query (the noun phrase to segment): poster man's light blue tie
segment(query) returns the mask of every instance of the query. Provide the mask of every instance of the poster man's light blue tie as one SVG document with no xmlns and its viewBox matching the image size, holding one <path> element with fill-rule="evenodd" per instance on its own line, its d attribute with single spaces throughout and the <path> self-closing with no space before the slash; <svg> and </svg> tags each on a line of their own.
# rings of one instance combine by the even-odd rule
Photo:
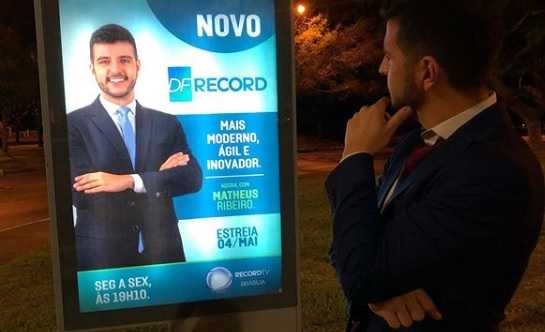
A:
<svg viewBox="0 0 545 332">
<path fill-rule="evenodd" d="M 133 168 L 135 170 L 135 160 L 136 146 L 134 130 L 132 125 L 129 119 L 129 112 L 131 112 L 130 108 L 121 106 L 117 112 L 124 142 L 130 157 Z M 138 253 L 142 253 L 144 250 L 144 244 L 142 232 L 140 230 L 139 234 Z"/>
<path fill-rule="evenodd" d="M 133 168 L 135 170 L 135 151 L 136 147 L 135 136 L 133 127 L 129 119 L 129 115 L 128 113 L 132 111 L 127 107 L 120 107 L 117 112 L 124 142 L 129 154 Z"/>
</svg>

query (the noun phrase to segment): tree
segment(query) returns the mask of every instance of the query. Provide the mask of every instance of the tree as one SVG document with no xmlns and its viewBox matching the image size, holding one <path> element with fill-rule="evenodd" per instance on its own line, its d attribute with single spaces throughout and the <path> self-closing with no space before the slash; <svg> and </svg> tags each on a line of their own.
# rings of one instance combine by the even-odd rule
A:
<svg viewBox="0 0 545 332">
<path fill-rule="evenodd" d="M 373 94 L 379 89 L 377 82 L 378 76 L 377 68 L 382 56 L 382 52 L 374 35 L 377 29 L 375 21 L 361 19 L 354 24 L 347 26 L 338 25 L 330 29 L 327 18 L 322 15 L 318 15 L 296 25 L 297 29 L 295 38 L 296 60 L 297 88 L 298 92 L 305 96 L 315 96 L 321 94 L 333 94 L 343 99 L 355 94 L 359 96 Z"/>
<path fill-rule="evenodd" d="M 296 29 L 295 40 L 297 89 L 299 110 L 298 115 L 299 123 L 310 122 L 318 131 L 318 135 L 323 136 L 332 125 L 334 121 L 339 120 L 338 126 L 344 125 L 342 108 L 348 108 L 350 115 L 358 108 L 354 103 L 361 103 L 385 92 L 384 83 L 378 72 L 378 67 L 382 56 L 380 32 L 380 24 L 378 18 L 367 18 L 362 17 L 352 23 L 348 23 L 332 25 L 325 15 L 319 14 L 310 18 L 300 17 L 296 20 Z"/>
<path fill-rule="evenodd" d="M 380 42 L 383 23 L 378 16 L 378 9 L 387 1 L 371 0 L 345 0 L 333 2 L 326 0 L 312 0 L 309 8 L 322 13 L 309 18 L 299 17 L 296 21 L 296 35 L 295 40 L 298 105 L 300 110 L 299 117 L 308 117 L 320 127 L 323 121 L 334 121 L 335 117 L 327 116 L 325 109 L 331 109 L 338 113 L 341 105 L 352 107 L 352 112 L 357 110 L 356 99 L 362 104 L 386 93 L 384 81 L 378 76 L 377 69 L 382 53 Z M 545 113 L 545 2 L 541 0 L 498 0 L 493 2 L 485 1 L 471 1 L 471 5 L 480 12 L 497 18 L 504 23 L 506 32 L 503 46 L 498 57 L 498 73 L 495 83 L 495 87 L 508 108 L 524 120 L 528 129 L 530 143 L 535 149 L 542 146 L 542 119 Z"/>
<path fill-rule="evenodd" d="M 520 18 L 508 28 L 499 62 L 500 66 L 501 92 L 512 110 L 520 116 L 526 123 L 528 131 L 530 145 L 536 149 L 543 148 L 542 135 L 542 119 L 545 114 L 545 60 L 543 56 L 545 52 L 545 9 L 536 9 L 536 5 L 530 1 L 526 1 Z M 511 15 L 511 21 L 514 21 L 512 12 L 513 8 L 508 6 L 505 15 Z"/>
<path fill-rule="evenodd" d="M 35 49 L 31 47 L 26 46 L 20 33 L 11 26 L 0 25 L 0 48 L 2 51 L 0 54 L 0 116 L 4 125 L 8 125 L 14 127 L 17 137 L 21 129 L 21 125 L 27 115 L 22 104 L 38 99 L 39 95 L 39 90 Z"/>
</svg>

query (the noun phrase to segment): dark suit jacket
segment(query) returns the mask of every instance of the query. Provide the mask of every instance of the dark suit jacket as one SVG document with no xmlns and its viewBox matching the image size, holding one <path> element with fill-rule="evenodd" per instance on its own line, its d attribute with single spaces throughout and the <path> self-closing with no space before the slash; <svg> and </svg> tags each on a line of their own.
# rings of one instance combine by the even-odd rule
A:
<svg viewBox="0 0 545 332">
<path fill-rule="evenodd" d="M 512 128 L 505 112 L 496 107 L 491 107 L 473 118 L 427 156 L 407 178 L 397 185 L 393 199 L 381 214 L 379 208 L 401 169 L 404 161 L 419 139 L 419 130 L 411 132 L 396 149 L 386 166 L 382 184 L 376 189 L 372 155 L 358 154 L 343 161 L 327 178 L 326 187 L 334 219 L 331 257 L 345 294 L 351 305 L 350 311 L 351 319 L 362 321 L 360 331 L 374 332 L 391 330 L 383 320 L 368 310 L 367 303 L 378 302 L 421 288 L 428 293 L 444 316 L 443 321 L 435 321 L 430 318 L 401 331 L 495 331 L 526 267 L 531 251 L 535 248 L 543 218 L 544 194 L 544 181 L 540 165 L 531 151 Z"/>
<path fill-rule="evenodd" d="M 136 152 L 136 170 L 132 165 L 121 135 L 105 109 L 97 98 L 91 105 L 68 114 L 70 157 L 72 178 L 87 173 L 100 171 L 116 174 L 139 174 L 144 182 L 147 194 L 138 194 L 130 190 L 118 193 L 83 194 L 73 191 L 73 203 L 77 210 L 77 223 L 75 229 L 79 269 L 86 269 L 167 262 L 185 260 L 172 199 L 175 196 L 198 191 L 202 183 L 202 174 L 196 159 L 192 156 L 186 141 L 182 127 L 175 116 L 145 108 L 137 103 L 135 116 Z M 160 171 L 160 167 L 173 153 L 182 152 L 191 156 L 188 165 Z M 145 252 L 141 255 L 137 255 L 138 235 L 141 230 L 144 237 Z"/>
</svg>

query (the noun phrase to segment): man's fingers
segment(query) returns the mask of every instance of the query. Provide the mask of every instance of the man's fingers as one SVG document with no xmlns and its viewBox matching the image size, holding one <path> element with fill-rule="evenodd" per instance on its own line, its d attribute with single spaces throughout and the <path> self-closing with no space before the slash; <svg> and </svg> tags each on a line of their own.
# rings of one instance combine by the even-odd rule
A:
<svg viewBox="0 0 545 332">
<path fill-rule="evenodd" d="M 74 179 L 75 183 L 76 182 L 80 181 L 90 176 L 95 173 L 85 173 L 87 174 L 83 174 L 79 176 L 76 176 Z"/>
<path fill-rule="evenodd" d="M 405 305 L 402 305 L 397 312 L 397 316 L 399 320 L 400 323 L 405 327 L 410 327 L 413 323 L 413 321 Z"/>
<path fill-rule="evenodd" d="M 78 179 L 74 184 L 74 188 L 78 190 L 79 191 L 81 191 L 81 187 L 82 188 L 98 181 L 99 180 L 95 174 L 93 172 L 92 174 L 88 174 L 84 176 L 79 177 L 79 181 Z"/>
<path fill-rule="evenodd" d="M 179 166 L 186 166 L 190 159 L 189 155 L 188 155 L 181 152 L 173 155 L 168 158 L 166 162 L 161 165 L 160 170 L 160 171 L 172 168 Z"/>
<path fill-rule="evenodd" d="M 368 306 L 371 311 L 385 320 L 391 328 L 397 329 L 401 327 L 401 323 L 396 312 L 391 308 L 389 309 L 385 308 L 389 305 L 385 302 L 379 303 L 369 303 Z"/>
<path fill-rule="evenodd" d="M 421 321 L 425 318 L 425 314 L 424 310 L 420 304 L 417 300 L 416 296 L 411 293 L 407 296 L 405 296 L 406 304 L 409 313 L 413 321 Z"/>
<path fill-rule="evenodd" d="M 410 117 L 412 113 L 412 109 L 409 107 L 404 107 L 398 111 L 392 116 L 391 117 L 386 125 L 386 131 L 391 134 L 392 134 L 396 131 L 398 127 Z"/>
<path fill-rule="evenodd" d="M 173 155 L 169 156 L 169 158 L 161 165 L 161 169 L 162 168 L 166 167 L 171 164 L 174 159 L 175 159 L 176 155 Z"/>
<path fill-rule="evenodd" d="M 189 159 L 183 158 L 176 158 L 172 163 L 169 168 L 177 167 L 180 166 L 184 166 L 188 164 Z"/>
<path fill-rule="evenodd" d="M 175 153 L 168 157 L 166 161 L 162 164 L 165 165 L 166 165 L 170 163 L 176 159 L 177 158 L 183 156 L 183 153 L 181 152 L 177 153 Z"/>
<path fill-rule="evenodd" d="M 421 306 L 427 314 L 428 313 L 433 319 L 438 320 L 439 320 L 443 319 L 441 314 L 437 308 L 434 303 L 425 291 L 418 289 L 420 290 L 415 291 L 415 293 L 416 299 Z"/>
<path fill-rule="evenodd" d="M 171 156 L 168 161 L 176 163 L 183 159 L 188 158 L 190 157 L 188 155 L 183 153 L 182 151 Z"/>
<path fill-rule="evenodd" d="M 174 162 L 175 161 L 164 162 L 160 167 L 160 170 L 168 169 L 172 167 L 172 165 Z"/>
<path fill-rule="evenodd" d="M 176 158 L 180 158 L 185 156 L 189 156 L 188 155 L 183 153 L 184 152 L 181 152 L 174 154 L 175 159 Z"/>
<path fill-rule="evenodd" d="M 391 328 L 396 329 L 400 328 L 401 324 L 398 318 L 394 312 L 386 311 L 381 311 L 376 314 L 378 314 L 384 319 L 385 319 L 388 324 Z"/>
<path fill-rule="evenodd" d="M 380 303 L 369 303 L 368 306 L 375 314 L 383 318 L 391 328 L 397 329 L 401 326 L 410 327 L 414 322 L 421 321 L 425 318 L 426 313 L 436 320 L 442 319 L 441 315 L 432 300 L 422 289 L 419 289 L 414 291 L 388 300 Z"/>
<path fill-rule="evenodd" d="M 175 163 L 175 161 L 171 161 L 171 162 L 163 164 L 162 166 L 161 164 L 160 171 L 165 170 L 172 168 L 176 166 Z"/>
<path fill-rule="evenodd" d="M 378 110 L 385 111 L 388 107 L 390 103 L 390 99 L 387 97 L 383 97 L 377 101 L 373 106 L 374 107 Z"/>
<path fill-rule="evenodd" d="M 87 174 L 86 174 L 79 176 L 75 177 L 74 179 L 75 184 L 82 183 L 83 183 L 87 182 L 90 177 L 91 173 Z"/>
<path fill-rule="evenodd" d="M 91 181 L 93 182 L 88 182 L 88 183 L 84 185 L 78 186 L 76 188 L 77 191 L 83 191 L 98 187 L 102 185 L 99 181 Z"/>
<path fill-rule="evenodd" d="M 378 304 L 370 303 L 369 302 L 368 306 L 370 310 L 376 313 L 377 312 L 380 310 L 380 306 L 379 308 Z"/>
<path fill-rule="evenodd" d="M 104 187 L 102 186 L 97 186 L 97 187 L 90 189 L 84 191 L 85 194 L 92 194 L 99 193 L 104 191 Z"/>
<path fill-rule="evenodd" d="M 177 158 L 184 154 L 180 152 L 181 153 L 176 153 L 168 157 L 166 161 L 161 165 L 160 169 L 171 168 L 175 163 Z"/>
<path fill-rule="evenodd" d="M 366 112 L 369 108 L 369 106 L 363 106 L 359 109 L 360 110 L 353 115 L 355 115 L 360 114 Z"/>
<path fill-rule="evenodd" d="M 78 176 L 74 178 L 76 184 L 77 183 L 86 183 L 90 181 L 93 181 L 102 177 L 102 172 L 95 172 L 93 173 L 89 173 Z"/>
</svg>

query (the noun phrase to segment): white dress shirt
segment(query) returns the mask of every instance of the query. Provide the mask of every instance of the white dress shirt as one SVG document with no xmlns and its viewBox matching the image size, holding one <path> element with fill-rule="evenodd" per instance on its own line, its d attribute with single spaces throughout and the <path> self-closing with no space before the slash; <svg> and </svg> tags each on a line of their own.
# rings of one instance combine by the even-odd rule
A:
<svg viewBox="0 0 545 332">
<path fill-rule="evenodd" d="M 464 111 L 450 118 L 430 129 L 423 132 L 422 135 L 425 143 L 429 145 L 434 145 L 438 138 L 440 137 L 446 140 L 456 132 L 461 127 L 477 115 L 486 109 L 497 103 L 497 96 L 495 92 L 492 92 L 489 97 Z M 426 139 L 428 131 L 435 133 Z"/>
<path fill-rule="evenodd" d="M 113 103 L 100 96 L 99 99 L 100 102 L 112 120 L 121 135 L 123 135 L 117 112 L 121 106 Z M 136 137 L 135 117 L 136 111 L 136 100 L 133 99 L 129 104 L 122 106 L 129 108 L 128 119 L 132 127 Z M 137 193 L 146 193 L 146 189 L 143 182 L 142 178 L 137 174 L 130 174 L 134 182 L 134 186 L 133 191 Z"/>
</svg>

